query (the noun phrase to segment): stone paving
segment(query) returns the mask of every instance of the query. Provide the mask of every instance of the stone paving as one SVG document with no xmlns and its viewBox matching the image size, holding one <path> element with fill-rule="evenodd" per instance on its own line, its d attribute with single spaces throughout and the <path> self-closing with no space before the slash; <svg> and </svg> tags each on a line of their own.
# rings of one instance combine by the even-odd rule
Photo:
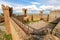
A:
<svg viewBox="0 0 60 40">
<path fill-rule="evenodd" d="M 35 29 L 39 29 L 46 26 L 48 23 L 47 23 L 43 21 L 38 21 L 40 22 L 36 22 L 28 24 L 29 26 L 35 28 Z"/>
<path fill-rule="evenodd" d="M 29 26 L 39 31 L 34 32 L 31 37 L 32 38 L 33 36 L 34 39 L 32 40 L 35 40 L 36 37 L 36 40 L 59 40 L 59 38 L 54 35 L 51 34 L 52 31 L 57 24 L 54 24 L 42 21 L 38 21 L 40 22 L 36 22 L 28 24 Z M 48 31 L 48 32 L 47 33 L 47 31 Z"/>
<path fill-rule="evenodd" d="M 41 33 L 41 31 L 39 32 L 39 30 L 45 30 L 42 32 L 45 33 L 44 31 L 47 30 L 47 27 L 50 33 L 51 29 L 50 31 L 51 28 L 52 30 L 55 25 L 56 24 L 52 24 L 47 22 L 41 21 L 37 21 L 39 22 L 35 22 L 28 24 L 30 27 L 35 29 L 38 30 L 37 32 L 34 32 L 37 34 L 31 35 L 30 39 L 33 40 L 59 40 L 59 38 L 54 35 L 48 34 L 48 33 L 45 35 L 40 35 Z M 5 27 L 3 26 L 3 22 L 0 26 L 0 30 L 5 31 Z M 0 34 L 3 34 L 1 35 L 0 36 L 0 40 L 2 37 L 2 40 L 6 38 L 3 38 L 3 36 L 1 36 L 5 34 L 3 32 L 1 33 Z M 59 29 L 60 24 L 60 22 L 57 26 L 58 26 Z M 54 27 L 56 28 L 58 27 Z"/>
<path fill-rule="evenodd" d="M 53 34 L 59 38 L 60 38 L 60 21 L 56 26 L 53 31 Z"/>
</svg>

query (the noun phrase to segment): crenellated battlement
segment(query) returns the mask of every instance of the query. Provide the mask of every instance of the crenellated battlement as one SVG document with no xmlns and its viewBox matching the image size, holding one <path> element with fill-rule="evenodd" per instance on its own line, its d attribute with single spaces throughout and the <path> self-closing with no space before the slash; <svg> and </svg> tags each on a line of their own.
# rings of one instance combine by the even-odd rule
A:
<svg viewBox="0 0 60 40">
<path fill-rule="evenodd" d="M 60 21 L 60 14 L 59 13 L 60 13 L 60 11 L 54 11 L 54 12 L 51 11 L 50 14 L 47 15 L 44 15 L 44 12 L 43 11 L 40 11 L 40 13 L 39 14 L 36 14 L 36 15 L 34 14 L 34 15 L 27 15 L 27 9 L 22 9 L 24 15 L 19 15 L 19 16 L 13 16 L 12 12 L 13 13 L 13 8 L 12 7 L 4 6 L 4 5 L 2 5 L 2 9 L 4 14 L 5 24 L 6 25 L 6 34 L 11 34 L 12 35 L 12 40 L 30 40 L 31 39 L 31 36 L 34 39 L 34 36 L 35 38 L 39 38 L 39 40 L 41 35 L 43 36 L 44 35 L 45 37 L 43 38 L 43 40 L 46 40 L 48 36 L 48 39 L 50 39 L 50 37 L 53 37 L 53 38 L 51 38 L 52 39 L 54 38 L 55 39 L 54 35 L 55 36 L 54 34 L 56 33 L 54 33 L 54 30 L 55 30 L 54 28 L 55 28 L 56 25 L 57 25 L 58 23 L 60 24 L 59 21 Z M 38 20 L 39 21 L 28 25 L 28 24 L 26 25 L 23 22 L 28 22 L 28 21 L 37 21 Z M 52 23 L 49 23 L 49 22 L 52 22 Z M 55 12 L 57 12 L 55 13 Z M 41 33 L 43 33 L 41 34 Z M 42 21 L 43 20 L 43 21 Z M 41 21 L 41 22 L 40 21 Z M 59 26 L 59 25 L 58 25 Z M 53 30 L 54 29 L 54 30 Z M 54 33 L 54 34 L 53 34 Z M 53 34 L 53 35 L 52 34 Z M 36 37 L 35 36 L 36 36 Z"/>
</svg>

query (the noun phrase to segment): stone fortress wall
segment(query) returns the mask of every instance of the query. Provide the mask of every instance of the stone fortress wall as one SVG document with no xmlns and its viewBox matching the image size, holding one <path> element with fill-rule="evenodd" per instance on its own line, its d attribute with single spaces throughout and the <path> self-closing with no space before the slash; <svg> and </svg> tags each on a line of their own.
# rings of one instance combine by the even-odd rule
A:
<svg viewBox="0 0 60 40">
<path fill-rule="evenodd" d="M 34 15 L 27 15 L 27 9 L 24 9 L 22 10 L 23 11 L 24 15 L 20 15 L 20 16 L 15 16 L 15 14 L 14 15 L 12 15 L 13 10 L 12 10 L 14 8 L 8 7 L 8 6 L 6 7 L 4 5 L 2 5 L 2 10 L 3 10 L 4 16 L 6 18 L 4 20 L 5 20 L 5 23 L 7 28 L 6 30 L 8 30 L 9 33 L 9 27 L 8 27 L 9 25 L 7 25 L 7 24 L 9 24 L 9 19 L 8 19 L 8 16 L 11 16 L 12 15 L 12 16 L 15 16 L 17 19 L 20 20 L 21 22 L 24 22 L 24 21 L 38 21 L 38 20 L 43 20 L 48 22 L 51 22 L 54 21 L 55 23 L 60 20 L 59 19 L 58 20 L 55 19 L 60 18 L 60 10 L 53 10 L 53 11 L 50 11 L 50 14 L 44 15 L 43 11 L 40 11 L 40 14 L 34 14 Z M 8 15 L 8 16 L 7 16 Z M 55 20 L 55 21 L 54 20 Z"/>
<path fill-rule="evenodd" d="M 49 22 L 53 21 L 56 23 L 58 21 L 59 21 L 60 15 L 60 10 L 54 10 L 50 12 L 49 17 Z M 58 20 L 56 20 L 57 19 L 58 17 Z M 55 20 L 55 21 L 54 21 L 54 20 Z"/>
<path fill-rule="evenodd" d="M 44 15 L 43 11 L 40 12 L 40 14 L 27 14 L 27 9 L 23 9 L 25 10 L 22 10 L 24 14 L 24 15 L 17 16 L 17 20 L 18 18 L 21 22 L 23 18 L 23 22 L 24 20 L 27 21 L 36 21 L 41 20 L 48 21 L 48 17 L 50 17 L 48 15 Z"/>
<path fill-rule="evenodd" d="M 24 27 L 26 27 L 26 26 L 24 26 L 24 24 L 22 24 L 22 22 L 21 22 L 12 16 L 12 12 L 14 12 L 12 11 L 13 9 L 10 7 L 2 5 L 2 9 L 4 14 L 5 26 L 6 26 L 6 30 L 5 31 L 8 36 L 10 34 L 12 35 L 12 40 L 25 40 L 26 37 L 28 36 L 26 34 L 28 33 L 26 31 L 27 29 L 25 30 L 25 28 Z M 24 30 L 24 31 L 23 30 Z M 26 33 L 25 32 L 26 32 Z"/>
<path fill-rule="evenodd" d="M 29 15 L 31 14 L 27 14 L 27 9 L 23 9 L 25 10 L 22 10 L 24 14 L 24 15 L 17 16 L 17 17 L 20 21 L 24 20 L 22 21 L 34 21 L 43 20 L 49 22 L 51 22 L 60 17 L 60 10 L 56 10 L 50 11 L 50 13 L 45 15 L 42 10 L 41 12 L 40 10 L 40 14 L 36 14 L 32 15 L 33 14 Z"/>
<path fill-rule="evenodd" d="M 51 13 L 49 15 L 43 15 L 43 12 L 41 11 L 39 15 L 27 15 L 27 10 L 26 9 L 23 9 L 23 13 L 24 13 L 24 15 L 18 16 L 18 19 L 16 15 L 15 18 L 13 17 L 14 15 L 12 15 L 12 10 L 14 10 L 10 7 L 2 5 L 2 9 L 4 14 L 5 24 L 6 25 L 6 34 L 11 34 L 12 35 L 12 38 L 13 40 L 26 40 L 29 34 L 29 33 L 32 33 L 30 31 L 32 31 L 30 30 L 30 31 L 29 30 L 30 28 L 27 27 L 27 26 L 22 23 L 23 21 L 36 21 L 36 20 L 45 20 L 45 21 L 52 22 L 53 20 L 55 23 L 57 18 L 60 18 L 60 10 L 51 11 Z M 59 27 L 60 21 L 59 24 L 57 25 Z M 60 20 L 58 19 L 58 21 Z M 55 27 L 57 29 L 57 27 Z M 16 20 L 19 19 L 19 20 Z M 19 20 L 21 20 L 19 21 Z M 53 31 L 54 32 L 54 30 Z M 17 18 L 17 19 L 16 18 Z M 55 20 L 55 21 L 54 21 Z M 21 21 L 22 21 L 22 22 Z M 60 31 L 59 31 L 60 32 Z M 54 34 L 55 34 L 55 33 Z"/>
</svg>

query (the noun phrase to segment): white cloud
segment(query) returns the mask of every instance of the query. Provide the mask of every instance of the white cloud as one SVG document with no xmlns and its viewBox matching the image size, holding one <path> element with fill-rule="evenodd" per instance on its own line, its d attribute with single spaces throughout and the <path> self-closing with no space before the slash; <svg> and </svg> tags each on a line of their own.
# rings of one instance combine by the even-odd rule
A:
<svg viewBox="0 0 60 40">
<path fill-rule="evenodd" d="M 0 4 L 0 8 L 1 10 L 1 6 Z"/>
<path fill-rule="evenodd" d="M 56 2 L 58 0 L 49 0 L 52 2 Z"/>
<path fill-rule="evenodd" d="M 53 6 L 49 5 L 45 6 L 47 5 L 44 5 L 40 6 L 40 9 L 44 10 L 48 9 L 53 10 L 58 10 L 59 9 L 60 11 L 60 6 Z"/>
<path fill-rule="evenodd" d="M 58 0 L 49 0 L 48 2 L 51 4 L 56 4 L 60 1 Z"/>
<path fill-rule="evenodd" d="M 55 9 L 58 10 L 59 9 L 60 11 L 60 6 L 56 6 Z"/>
<path fill-rule="evenodd" d="M 8 2 L 0 1 L 0 11 L 1 9 L 1 4 L 4 4 L 6 7 L 6 5 L 14 8 L 12 9 L 16 12 L 22 12 L 22 8 L 25 8 L 29 10 L 38 10 L 38 9 L 35 4 L 33 5 L 34 4 L 26 6 L 25 6 L 21 4 L 17 4 Z M 37 2 L 36 4 L 38 4 Z"/>
<path fill-rule="evenodd" d="M 31 2 L 31 4 L 36 5 L 40 5 L 40 3 L 38 2 Z"/>
<path fill-rule="evenodd" d="M 22 8 L 24 8 L 30 10 L 37 10 L 39 9 L 35 6 L 37 5 L 33 5 L 23 6 L 25 5 L 21 6 L 22 5 L 13 7 L 13 9 L 17 12 L 22 12 Z"/>
<path fill-rule="evenodd" d="M 25 8 L 29 10 L 35 10 L 39 9 L 35 6 L 37 5 L 29 5 L 22 8 Z"/>
<path fill-rule="evenodd" d="M 42 9 L 45 10 L 47 9 L 51 9 L 55 7 L 53 6 L 49 6 L 43 5 L 39 7 Z"/>
<path fill-rule="evenodd" d="M 29 10 L 46 10 L 46 9 L 51 9 L 51 10 L 54 10 L 55 9 L 56 10 L 56 9 L 60 9 L 60 6 L 51 6 L 51 5 L 48 5 L 46 6 L 46 5 L 42 5 L 39 8 L 36 6 L 38 4 L 41 4 L 37 2 L 32 2 L 32 5 L 25 6 L 21 4 L 10 3 L 10 2 L 0 1 L 0 10 L 1 10 L 1 4 L 7 5 L 7 6 L 13 7 L 13 9 L 15 12 L 22 12 L 22 8 L 25 8 Z M 54 1 L 54 0 L 53 0 Z M 55 1 L 56 1 L 56 0 Z"/>
<path fill-rule="evenodd" d="M 2 10 L 1 5 L 4 4 L 6 6 L 13 7 L 13 10 L 17 12 L 22 12 L 20 10 L 23 6 L 24 5 L 12 3 L 3 1 L 4 0 L 0 0 L 0 10 Z"/>
</svg>

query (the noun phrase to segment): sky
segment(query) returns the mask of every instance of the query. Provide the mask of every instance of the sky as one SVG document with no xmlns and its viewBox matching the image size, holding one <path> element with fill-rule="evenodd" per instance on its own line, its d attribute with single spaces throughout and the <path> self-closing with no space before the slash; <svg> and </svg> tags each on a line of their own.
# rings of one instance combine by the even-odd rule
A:
<svg viewBox="0 0 60 40">
<path fill-rule="evenodd" d="M 42 10 L 60 10 L 60 0 L 0 0 L 0 13 L 2 13 L 2 10 L 1 5 L 4 4 L 6 6 L 13 7 L 13 11 L 14 13 L 18 13 L 22 12 L 22 8 L 24 8 L 28 9 L 28 13 L 39 13 L 41 9 Z"/>
</svg>

